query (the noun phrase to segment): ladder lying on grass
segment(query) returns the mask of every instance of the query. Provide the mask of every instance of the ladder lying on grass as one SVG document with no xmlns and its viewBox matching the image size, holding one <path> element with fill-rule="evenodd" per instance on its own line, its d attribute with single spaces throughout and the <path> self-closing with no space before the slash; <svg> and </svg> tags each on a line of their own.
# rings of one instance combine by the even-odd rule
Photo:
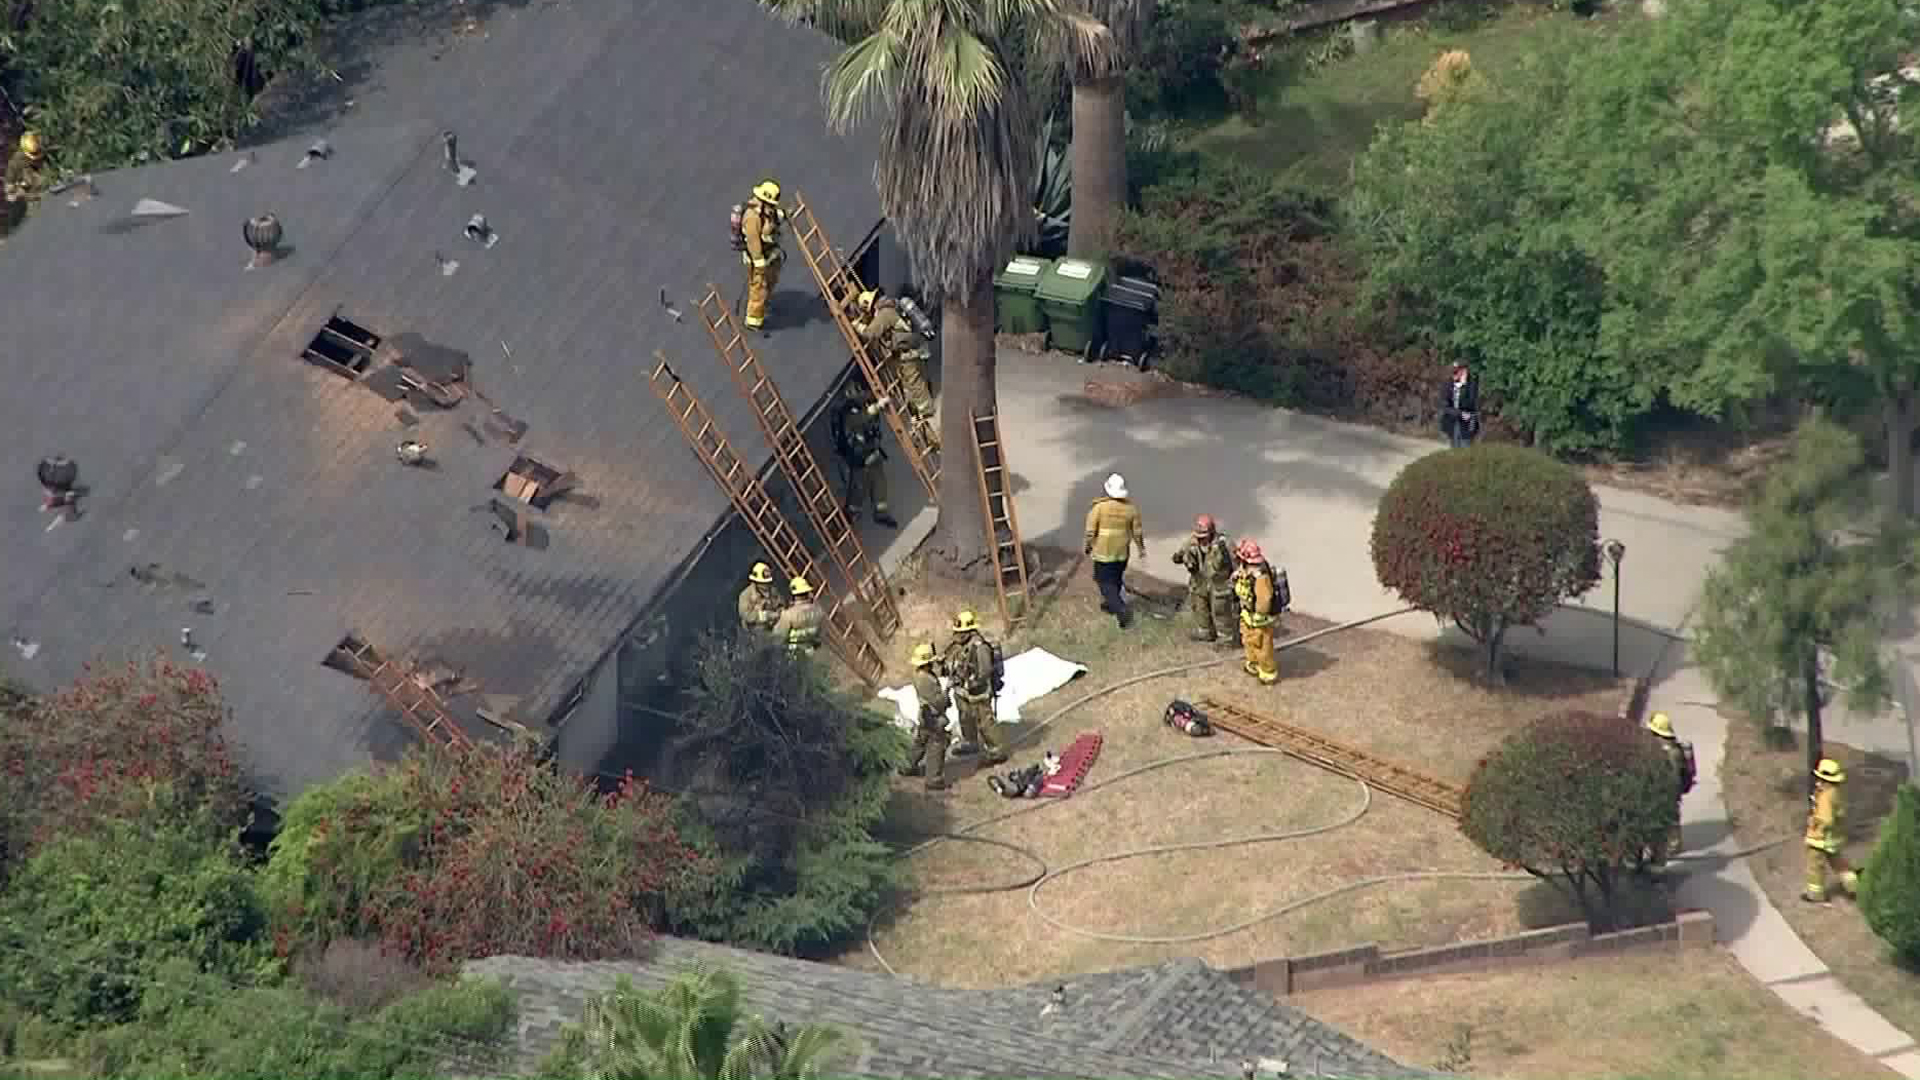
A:
<svg viewBox="0 0 1920 1080">
<path fill-rule="evenodd" d="M 826 643 L 852 672 L 870 687 L 878 687 L 885 663 L 860 629 L 859 620 L 846 597 L 834 600 L 805 545 L 753 472 L 746 467 L 716 426 L 711 413 L 672 369 L 663 353 L 655 351 L 659 364 L 650 377 L 650 385 L 667 407 L 677 426 L 766 550 L 770 560 L 789 578 L 802 577 L 815 584 L 826 610 Z"/>
</svg>

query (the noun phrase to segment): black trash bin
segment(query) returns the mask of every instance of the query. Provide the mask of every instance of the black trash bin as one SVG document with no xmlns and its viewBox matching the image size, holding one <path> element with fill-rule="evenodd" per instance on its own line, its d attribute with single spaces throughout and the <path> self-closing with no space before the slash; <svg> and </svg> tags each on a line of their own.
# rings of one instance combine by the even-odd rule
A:
<svg viewBox="0 0 1920 1080">
<path fill-rule="evenodd" d="M 1144 279 L 1135 277 L 1120 277 L 1109 284 L 1105 297 L 1107 330 L 1106 356 L 1111 359 L 1124 359 L 1144 368 L 1152 345 L 1152 327 L 1157 324 L 1157 310 L 1160 291 L 1158 286 Z"/>
</svg>

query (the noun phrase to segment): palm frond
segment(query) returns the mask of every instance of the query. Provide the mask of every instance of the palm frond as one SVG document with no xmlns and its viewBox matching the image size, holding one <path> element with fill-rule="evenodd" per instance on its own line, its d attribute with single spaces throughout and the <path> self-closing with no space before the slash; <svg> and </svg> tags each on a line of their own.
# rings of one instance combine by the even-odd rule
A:
<svg viewBox="0 0 1920 1080">
<path fill-rule="evenodd" d="M 846 132 L 863 126 L 878 109 L 889 103 L 896 93 L 901 41 L 884 22 L 875 32 L 847 47 L 824 69 L 822 87 L 829 122 L 836 131 Z"/>
</svg>

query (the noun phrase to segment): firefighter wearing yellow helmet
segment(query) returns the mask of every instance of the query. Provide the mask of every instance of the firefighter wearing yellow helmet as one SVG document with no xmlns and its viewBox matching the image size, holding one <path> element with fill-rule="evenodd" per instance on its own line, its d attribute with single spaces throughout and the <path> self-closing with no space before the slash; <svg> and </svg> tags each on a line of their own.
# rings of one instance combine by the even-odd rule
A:
<svg viewBox="0 0 1920 1080">
<path fill-rule="evenodd" d="M 926 777 L 925 786 L 928 791 L 944 790 L 948 785 L 944 773 L 944 766 L 951 740 L 946 713 L 953 702 L 938 676 L 941 663 L 932 644 L 923 642 L 913 649 L 910 660 L 914 670 L 912 681 L 919 703 L 919 712 L 911 757 L 901 771 L 903 777 Z"/>
<path fill-rule="evenodd" d="M 1858 885 L 1858 873 L 1848 867 L 1840 854 L 1845 813 L 1842 789 L 1847 775 L 1834 759 L 1821 759 L 1814 771 L 1815 784 L 1805 836 L 1807 856 L 1807 880 L 1803 901 L 1818 903 L 1827 901 L 1828 871 L 1836 872 L 1841 890 L 1849 894 L 1856 894 Z"/>
<path fill-rule="evenodd" d="M 869 357 L 880 370 L 883 386 L 895 378 L 899 380 L 905 404 L 912 420 L 919 425 L 932 448 L 939 449 L 932 394 L 925 373 L 925 366 L 929 359 L 921 338 L 901 312 L 895 300 L 877 289 L 868 289 L 857 296 L 853 324 L 867 347 Z"/>
<path fill-rule="evenodd" d="M 769 564 L 757 561 L 750 571 L 748 582 L 739 595 L 737 603 L 738 616 L 743 630 L 771 632 L 785 605 L 783 599 L 774 587 L 775 578 Z"/>
<path fill-rule="evenodd" d="M 15 149 L 8 159 L 4 177 L 4 196 L 9 201 L 19 200 L 32 194 L 40 188 L 44 180 L 44 146 L 38 133 L 28 131 L 19 138 Z"/>
<path fill-rule="evenodd" d="M 820 646 L 821 628 L 825 620 L 824 614 L 814 599 L 815 590 L 805 577 L 795 576 L 790 583 L 791 603 L 778 617 L 773 628 L 774 637 L 784 640 L 790 652 L 799 655 L 811 654 Z"/>
<path fill-rule="evenodd" d="M 1674 770 L 1675 814 L 1673 827 L 1666 838 L 1651 850 L 1649 864 L 1655 866 L 1663 865 L 1669 856 L 1681 848 L 1680 803 L 1686 793 L 1693 788 L 1696 778 L 1696 766 L 1692 745 L 1679 739 L 1669 716 L 1663 712 L 1656 712 L 1646 722 L 1645 729 L 1652 737 Z"/>
<path fill-rule="evenodd" d="M 952 635 L 942 662 L 951 683 L 963 746 L 958 752 L 970 752 L 971 746 L 984 749 L 988 766 L 1005 762 L 1009 756 L 1002 730 L 995 713 L 995 696 L 1000 688 L 1002 665 L 999 647 L 982 634 L 977 616 L 972 610 L 961 610 L 955 617 L 951 627 Z"/>
<path fill-rule="evenodd" d="M 781 191 L 779 184 L 770 178 L 753 187 L 751 197 L 742 210 L 740 232 L 743 242 L 742 259 L 747 269 L 747 293 L 744 321 L 747 328 L 764 330 L 770 297 L 777 286 L 784 257 L 780 242 L 781 229 L 786 217 L 780 205 Z"/>
</svg>

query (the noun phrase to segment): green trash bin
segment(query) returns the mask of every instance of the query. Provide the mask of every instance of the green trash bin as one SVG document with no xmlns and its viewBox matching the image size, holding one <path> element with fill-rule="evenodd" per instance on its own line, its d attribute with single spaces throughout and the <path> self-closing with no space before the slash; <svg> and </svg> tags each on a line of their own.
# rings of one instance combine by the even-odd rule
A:
<svg viewBox="0 0 1920 1080">
<path fill-rule="evenodd" d="M 1104 291 L 1106 268 L 1102 263 L 1064 258 L 1054 263 L 1043 276 L 1035 293 L 1039 308 L 1047 323 L 1050 347 L 1086 356 L 1098 349 L 1104 336 L 1103 308 L 1099 302 Z"/>
<path fill-rule="evenodd" d="M 1034 297 L 1035 290 L 1052 265 L 1052 261 L 1037 256 L 1016 256 L 994 278 L 997 332 L 1009 334 L 1026 334 L 1043 332 L 1047 329 L 1045 319 Z"/>
</svg>

